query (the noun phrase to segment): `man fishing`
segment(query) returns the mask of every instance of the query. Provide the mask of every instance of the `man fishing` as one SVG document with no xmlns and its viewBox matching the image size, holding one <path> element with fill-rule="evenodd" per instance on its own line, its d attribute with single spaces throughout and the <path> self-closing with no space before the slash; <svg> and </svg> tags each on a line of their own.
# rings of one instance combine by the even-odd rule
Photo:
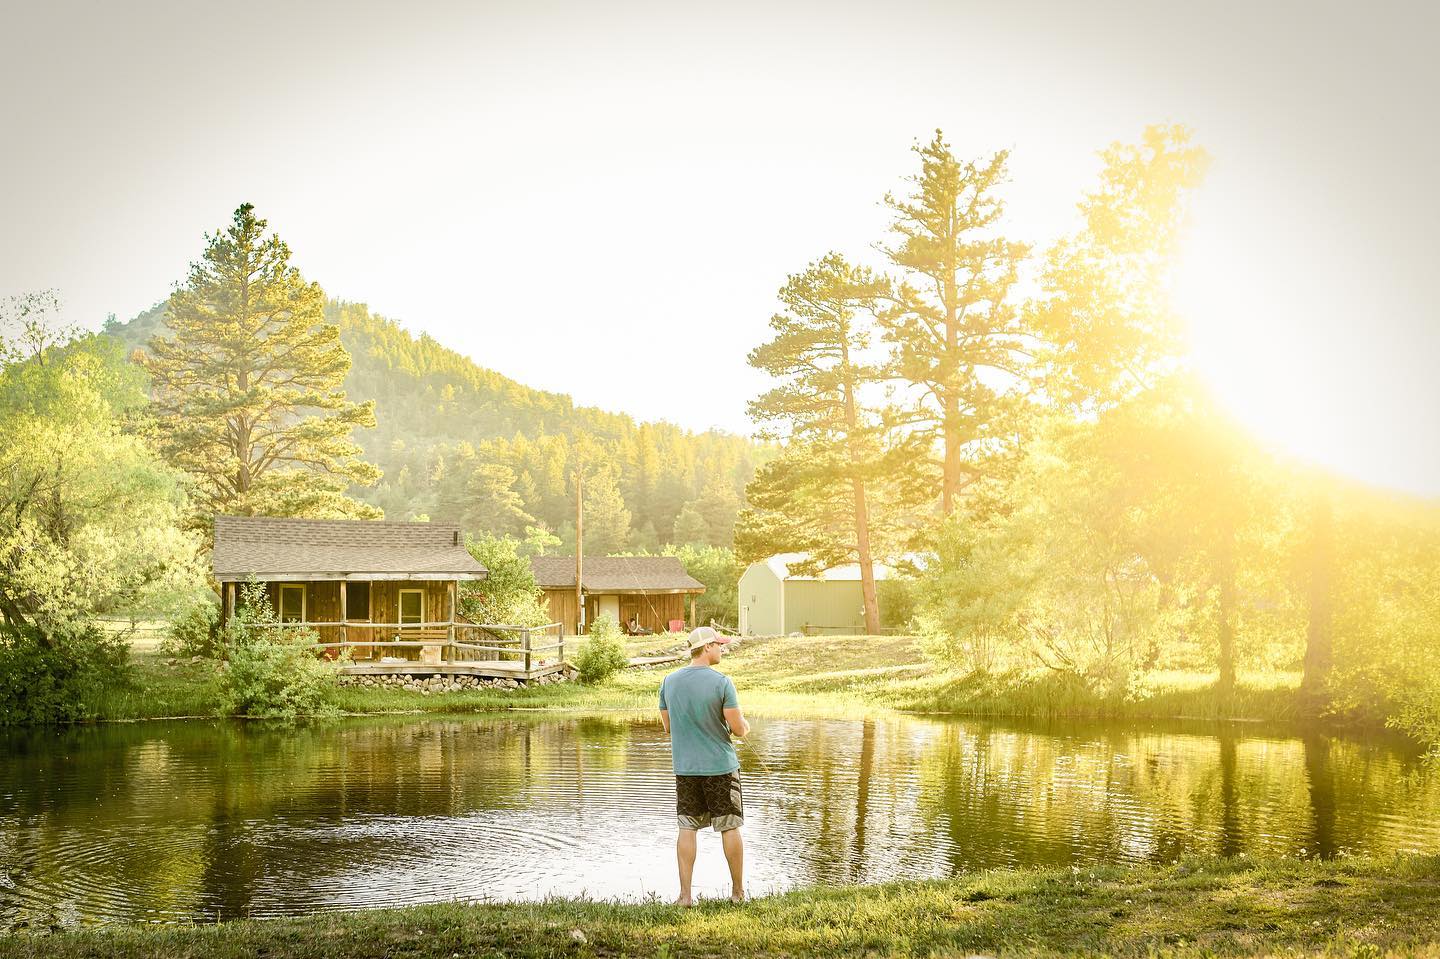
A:
<svg viewBox="0 0 1440 959">
<path fill-rule="evenodd" d="M 740 829 L 744 822 L 738 758 L 730 737 L 743 738 L 751 729 L 741 711 L 734 681 L 715 670 L 731 640 L 707 626 L 694 629 L 689 635 L 690 664 L 667 675 L 660 685 L 659 707 L 662 724 L 671 737 L 673 766 L 676 777 L 677 812 L 679 831 L 676 848 L 680 888 L 677 904 L 688 908 L 693 902 L 691 883 L 697 848 L 697 831 L 711 825 L 720 835 L 732 882 L 731 901 L 743 902 L 743 844 Z"/>
</svg>

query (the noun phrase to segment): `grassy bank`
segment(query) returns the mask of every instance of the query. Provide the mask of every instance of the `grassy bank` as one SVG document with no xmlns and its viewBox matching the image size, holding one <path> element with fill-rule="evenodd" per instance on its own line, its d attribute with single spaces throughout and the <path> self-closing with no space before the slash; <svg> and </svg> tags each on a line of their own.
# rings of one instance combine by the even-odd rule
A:
<svg viewBox="0 0 1440 959">
<path fill-rule="evenodd" d="M 1235 694 L 1225 700 L 1216 694 L 1212 674 L 1164 673 L 1152 675 L 1141 697 L 1109 700 L 1074 684 L 1052 679 L 965 676 L 925 659 L 913 637 L 845 636 L 746 640 L 726 657 L 722 669 L 736 680 L 745 708 L 759 715 L 845 716 L 896 711 L 951 713 L 974 716 L 1131 718 L 1135 719 L 1226 718 L 1282 721 L 1295 718 L 1299 673 L 1242 674 Z M 674 664 L 650 670 L 627 669 L 601 687 L 566 684 L 511 691 L 470 692 L 427 696 L 405 691 L 346 688 L 341 695 L 345 709 L 357 712 L 401 710 L 458 711 L 507 707 L 654 710 L 658 681 Z"/>
<path fill-rule="evenodd" d="M 716 901 L 688 911 L 655 903 L 628 905 L 572 901 L 506 905 L 441 905 L 270 921 L 243 921 L 214 926 L 122 926 L 0 938 L 0 957 L 234 957 L 262 955 L 276 959 L 335 959 L 339 957 L 642 956 L 1039 955 L 1099 952 L 1114 955 L 1312 955 L 1372 957 L 1391 953 L 1440 957 L 1440 856 L 1385 860 L 1347 860 L 1331 863 L 1194 860 L 1179 865 L 994 872 L 953 880 L 799 891 L 756 900 L 740 908 Z"/>
<path fill-rule="evenodd" d="M 913 638 L 848 636 L 746 640 L 723 664 L 740 688 L 744 705 L 755 714 L 809 716 L 876 714 L 892 711 L 942 712 L 976 716 L 1125 718 L 1146 719 L 1186 718 L 1284 720 L 1294 718 L 1298 673 L 1242 674 L 1236 694 L 1225 700 L 1215 693 L 1213 675 L 1166 672 L 1150 676 L 1141 696 L 1109 700 L 1061 679 L 965 676 L 926 660 Z M 350 713 L 455 712 L 513 708 L 652 710 L 663 668 L 626 670 L 604 685 L 557 684 L 514 690 L 490 690 L 426 695 L 404 690 L 346 687 L 339 692 L 341 707 Z M 214 715 L 219 673 L 213 663 L 183 661 L 171 666 L 156 650 L 136 651 L 135 683 L 109 692 L 100 706 L 103 719 Z M 632 653 L 656 648 L 657 641 L 635 642 Z"/>
</svg>

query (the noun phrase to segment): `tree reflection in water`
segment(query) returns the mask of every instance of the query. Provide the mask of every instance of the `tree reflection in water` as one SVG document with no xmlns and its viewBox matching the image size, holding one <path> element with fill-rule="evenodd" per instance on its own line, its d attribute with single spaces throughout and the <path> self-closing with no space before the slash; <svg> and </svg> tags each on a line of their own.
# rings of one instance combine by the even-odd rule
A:
<svg viewBox="0 0 1440 959">
<path fill-rule="evenodd" d="M 286 729 L 216 722 L 131 724 L 8 734 L 0 740 L 0 863 L 14 887 L 0 884 L 0 921 L 35 913 L 73 919 L 211 919 L 466 898 L 537 898 L 551 893 L 633 897 L 673 892 L 673 789 L 668 744 L 653 717 L 511 715 L 445 719 L 387 718 Z M 1440 783 L 1410 752 L 1392 743 L 1239 728 L 1073 724 L 1051 726 L 908 718 L 843 721 L 762 720 L 743 758 L 751 889 L 945 875 L 993 866 L 1171 859 L 1187 852 L 1313 855 L 1440 848 Z M 723 860 L 706 848 L 697 882 L 723 882 Z"/>
</svg>

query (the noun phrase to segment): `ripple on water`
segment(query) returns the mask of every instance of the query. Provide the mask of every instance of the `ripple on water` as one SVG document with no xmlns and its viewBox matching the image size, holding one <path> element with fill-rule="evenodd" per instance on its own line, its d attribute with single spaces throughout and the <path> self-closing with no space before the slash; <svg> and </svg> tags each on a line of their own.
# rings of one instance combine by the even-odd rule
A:
<svg viewBox="0 0 1440 959">
<path fill-rule="evenodd" d="M 668 744 L 653 725 L 596 721 L 507 719 L 348 723 L 302 734 L 254 735 L 185 726 L 92 732 L 91 753 L 49 757 L 43 740 L 0 760 L 0 866 L 0 920 L 54 913 L 64 920 L 157 920 L 298 914 L 447 900 L 673 894 L 673 787 Z M 1321 752 L 1296 739 L 1236 739 L 1222 749 L 1216 737 L 1115 731 L 1098 738 L 984 724 L 909 719 L 890 722 L 763 722 L 740 754 L 745 782 L 749 876 L 752 889 L 942 876 L 984 867 L 1165 859 L 1188 851 L 1313 852 L 1322 844 L 1358 852 L 1440 848 L 1440 784 L 1385 748 L 1356 745 Z M 721 889 L 725 872 L 715 836 L 705 833 L 697 879 L 702 889 Z M 1386 789 L 1387 778 L 1404 775 L 1404 788 Z"/>
</svg>

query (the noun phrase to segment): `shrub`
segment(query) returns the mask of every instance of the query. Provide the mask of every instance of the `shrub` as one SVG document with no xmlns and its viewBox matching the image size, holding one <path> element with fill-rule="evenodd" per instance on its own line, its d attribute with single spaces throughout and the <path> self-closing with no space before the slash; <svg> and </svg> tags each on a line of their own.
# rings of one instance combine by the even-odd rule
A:
<svg viewBox="0 0 1440 959">
<path fill-rule="evenodd" d="M 95 626 L 87 626 L 71 634 L 46 636 L 31 627 L 4 626 L 0 628 L 0 725 L 47 724 L 89 720 L 96 717 L 99 697 L 107 686 L 126 681 L 128 649 L 123 640 L 109 636 Z"/>
<path fill-rule="evenodd" d="M 221 636 L 219 606 L 213 602 L 203 601 L 190 606 L 170 624 L 166 637 L 160 643 L 161 650 L 170 656 L 189 657 L 197 655 L 212 659 L 223 659 L 225 651 Z"/>
<path fill-rule="evenodd" d="M 508 537 L 481 536 L 467 540 L 467 549 L 475 559 L 487 568 L 488 575 L 485 580 L 461 583 L 459 605 L 460 612 L 474 623 L 526 626 L 540 626 L 550 623 L 549 611 L 536 581 L 528 558 L 520 555 L 518 542 Z"/>
<path fill-rule="evenodd" d="M 292 720 L 302 716 L 312 717 L 338 714 L 336 677 L 344 660 L 324 660 L 310 647 L 319 640 L 312 629 L 281 627 L 262 586 L 252 583 L 243 587 L 243 600 L 220 640 L 228 648 L 229 665 L 222 682 L 222 709 L 229 714 L 263 718 Z"/>
<path fill-rule="evenodd" d="M 696 605 L 698 624 L 704 624 L 711 620 L 734 627 L 738 610 L 738 581 L 745 568 L 737 559 L 733 550 L 727 547 L 685 545 L 666 547 L 662 554 L 679 558 L 687 573 L 705 586 L 705 592 L 699 596 Z"/>
<path fill-rule="evenodd" d="M 581 682 L 592 684 L 603 683 L 629 663 L 625 650 L 619 625 L 614 618 L 606 616 L 598 619 L 592 626 L 588 639 L 576 656 L 575 665 Z"/>
<path fill-rule="evenodd" d="M 882 627 L 904 631 L 913 630 L 921 596 L 921 589 L 916 579 L 906 576 L 894 576 L 890 578 L 880 580 L 876 583 L 878 603 Z"/>
</svg>

